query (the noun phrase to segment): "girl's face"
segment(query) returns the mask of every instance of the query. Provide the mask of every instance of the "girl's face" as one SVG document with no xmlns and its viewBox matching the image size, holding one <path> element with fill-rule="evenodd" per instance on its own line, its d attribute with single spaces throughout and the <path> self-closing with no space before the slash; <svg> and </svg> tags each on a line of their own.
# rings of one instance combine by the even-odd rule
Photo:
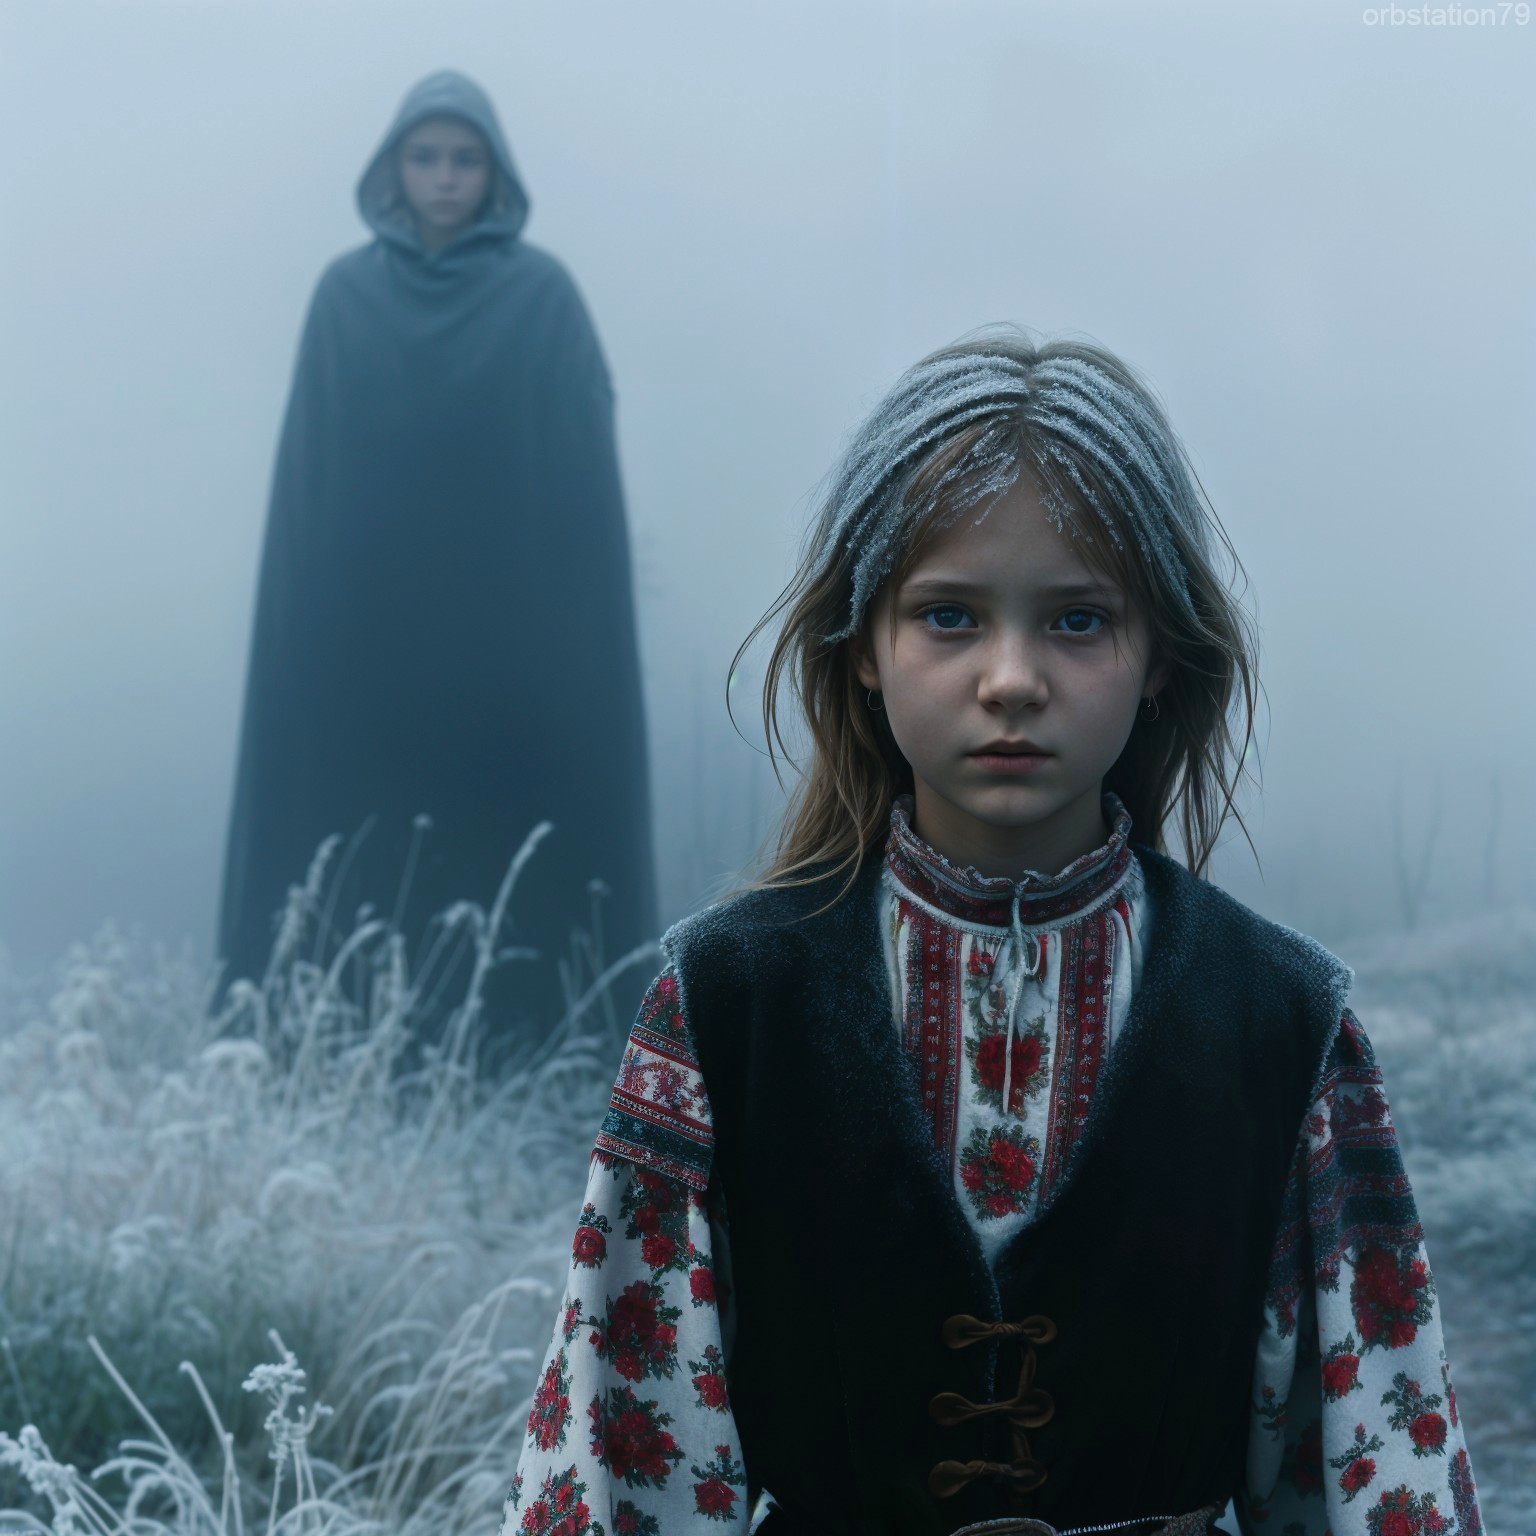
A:
<svg viewBox="0 0 1536 1536">
<path fill-rule="evenodd" d="M 424 244 L 436 249 L 454 239 L 473 223 L 485 200 L 491 177 L 491 158 L 483 136 L 472 126 L 455 118 L 441 117 L 424 120 L 405 135 L 398 150 L 401 190 L 417 221 Z"/>
<path fill-rule="evenodd" d="M 1070 533 L 1057 531 L 1040 504 L 1037 486 L 1024 477 L 977 522 L 968 516 L 936 536 L 897 588 L 885 585 L 853 650 L 859 682 L 879 693 L 895 740 L 912 769 L 915 783 L 914 829 L 948 859 L 1015 880 L 1026 868 L 1053 873 L 1106 838 L 1100 802 L 1102 780 L 1126 744 L 1142 699 L 1162 686 L 1167 668 L 1149 666 L 1150 629 L 1117 584 L 1088 565 Z"/>
</svg>

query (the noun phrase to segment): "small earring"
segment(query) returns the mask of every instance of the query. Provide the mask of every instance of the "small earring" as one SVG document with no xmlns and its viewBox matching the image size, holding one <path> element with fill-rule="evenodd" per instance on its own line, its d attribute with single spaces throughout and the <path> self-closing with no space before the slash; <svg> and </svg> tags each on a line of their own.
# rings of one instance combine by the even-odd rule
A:
<svg viewBox="0 0 1536 1536">
<path fill-rule="evenodd" d="M 867 700 L 869 709 L 874 712 L 880 712 L 884 710 L 883 702 L 877 703 L 875 692 L 870 688 L 867 692 Z"/>
<path fill-rule="evenodd" d="M 1146 721 L 1151 722 L 1160 718 L 1160 709 L 1156 695 L 1144 697 L 1141 717 Z M 1151 711 L 1149 714 L 1144 706 L 1151 705 Z"/>
</svg>

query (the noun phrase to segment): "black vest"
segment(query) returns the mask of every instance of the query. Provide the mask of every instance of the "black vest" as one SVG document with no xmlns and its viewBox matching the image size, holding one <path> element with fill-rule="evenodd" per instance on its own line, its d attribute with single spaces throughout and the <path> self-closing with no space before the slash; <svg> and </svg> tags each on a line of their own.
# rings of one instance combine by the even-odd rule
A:
<svg viewBox="0 0 1536 1536">
<path fill-rule="evenodd" d="M 938 1536 L 971 1521 L 1027 1513 L 1063 1529 L 1223 1505 L 1238 1485 L 1245 1452 L 1252 1370 L 1280 1201 L 1315 1076 L 1340 1018 L 1350 973 L 1314 941 L 1265 920 L 1163 856 L 1137 847 L 1149 898 L 1145 968 L 1083 1134 L 1050 1201 L 989 1270 L 922 1114 L 914 1069 L 899 1038 L 877 915 L 878 851 L 871 854 L 849 894 L 821 912 L 838 886 L 749 892 L 683 922 L 667 936 L 715 1116 L 713 1184 L 725 1197 L 737 1323 L 729 1385 L 751 1490 L 766 1487 L 785 1511 L 772 1526 L 795 1536 Z M 1019 1338 L 1002 1334 L 964 1343 L 964 1314 L 986 1323 L 1043 1318 Z M 964 1485 L 936 1498 L 929 1477 L 942 1462 L 995 1469 L 935 1480 Z M 1035 1368 L 1030 1391 L 1020 1386 L 1026 1358 Z"/>
</svg>

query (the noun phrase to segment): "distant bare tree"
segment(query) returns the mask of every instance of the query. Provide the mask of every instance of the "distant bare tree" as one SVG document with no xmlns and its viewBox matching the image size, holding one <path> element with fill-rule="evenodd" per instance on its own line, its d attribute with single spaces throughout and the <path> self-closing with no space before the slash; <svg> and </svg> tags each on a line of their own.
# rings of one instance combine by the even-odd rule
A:
<svg viewBox="0 0 1536 1536">
<path fill-rule="evenodd" d="M 1403 787 L 1401 773 L 1396 777 L 1392 805 L 1392 836 L 1394 863 L 1399 901 L 1405 926 L 1411 931 L 1418 927 L 1440 829 L 1442 807 L 1440 778 L 1437 771 L 1433 785 L 1429 819 L 1416 860 L 1410 868 L 1403 802 Z"/>
<path fill-rule="evenodd" d="M 1489 798 L 1489 820 L 1484 863 L 1485 902 L 1490 906 L 1497 905 L 1499 898 L 1498 873 L 1499 842 L 1502 820 L 1502 797 L 1500 776 L 1496 773 L 1490 777 Z"/>
</svg>

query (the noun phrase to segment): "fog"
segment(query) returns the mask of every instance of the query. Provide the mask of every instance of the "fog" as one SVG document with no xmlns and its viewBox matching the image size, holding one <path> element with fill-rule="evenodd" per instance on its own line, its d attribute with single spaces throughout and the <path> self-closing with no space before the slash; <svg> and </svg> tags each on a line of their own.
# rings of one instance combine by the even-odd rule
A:
<svg viewBox="0 0 1536 1536">
<path fill-rule="evenodd" d="M 1405 887 L 1424 879 L 1421 922 L 1535 899 L 1532 553 L 1534 27 L 1506 18 L 1477 28 L 1367 25 L 1359 4 L 1147 7 L 1021 3 L 649 4 L 118 3 L 10 0 L 0 15 L 0 271 L 0 943 L 28 967 L 111 919 L 210 946 L 261 530 L 276 437 L 307 297 L 327 260 L 365 238 L 351 199 L 356 178 L 406 87 L 432 68 L 461 67 L 492 93 L 534 203 L 527 236 L 568 264 L 592 309 L 613 374 L 640 603 L 664 915 L 678 916 L 746 858 L 777 801 L 759 755 L 732 734 L 722 707 L 731 652 L 788 577 L 811 501 L 844 433 L 905 364 L 991 320 L 1091 335 L 1155 382 L 1246 567 L 1263 640 L 1262 793 L 1243 802 L 1263 871 L 1237 836 L 1219 854 L 1217 877 L 1257 908 L 1333 939 L 1403 925 Z M 550 751 L 601 750 L 586 721 L 551 734 Z M 734 695 L 751 725 L 751 668 Z M 559 636 L 530 635 L 532 650 L 554 657 Z"/>
</svg>

